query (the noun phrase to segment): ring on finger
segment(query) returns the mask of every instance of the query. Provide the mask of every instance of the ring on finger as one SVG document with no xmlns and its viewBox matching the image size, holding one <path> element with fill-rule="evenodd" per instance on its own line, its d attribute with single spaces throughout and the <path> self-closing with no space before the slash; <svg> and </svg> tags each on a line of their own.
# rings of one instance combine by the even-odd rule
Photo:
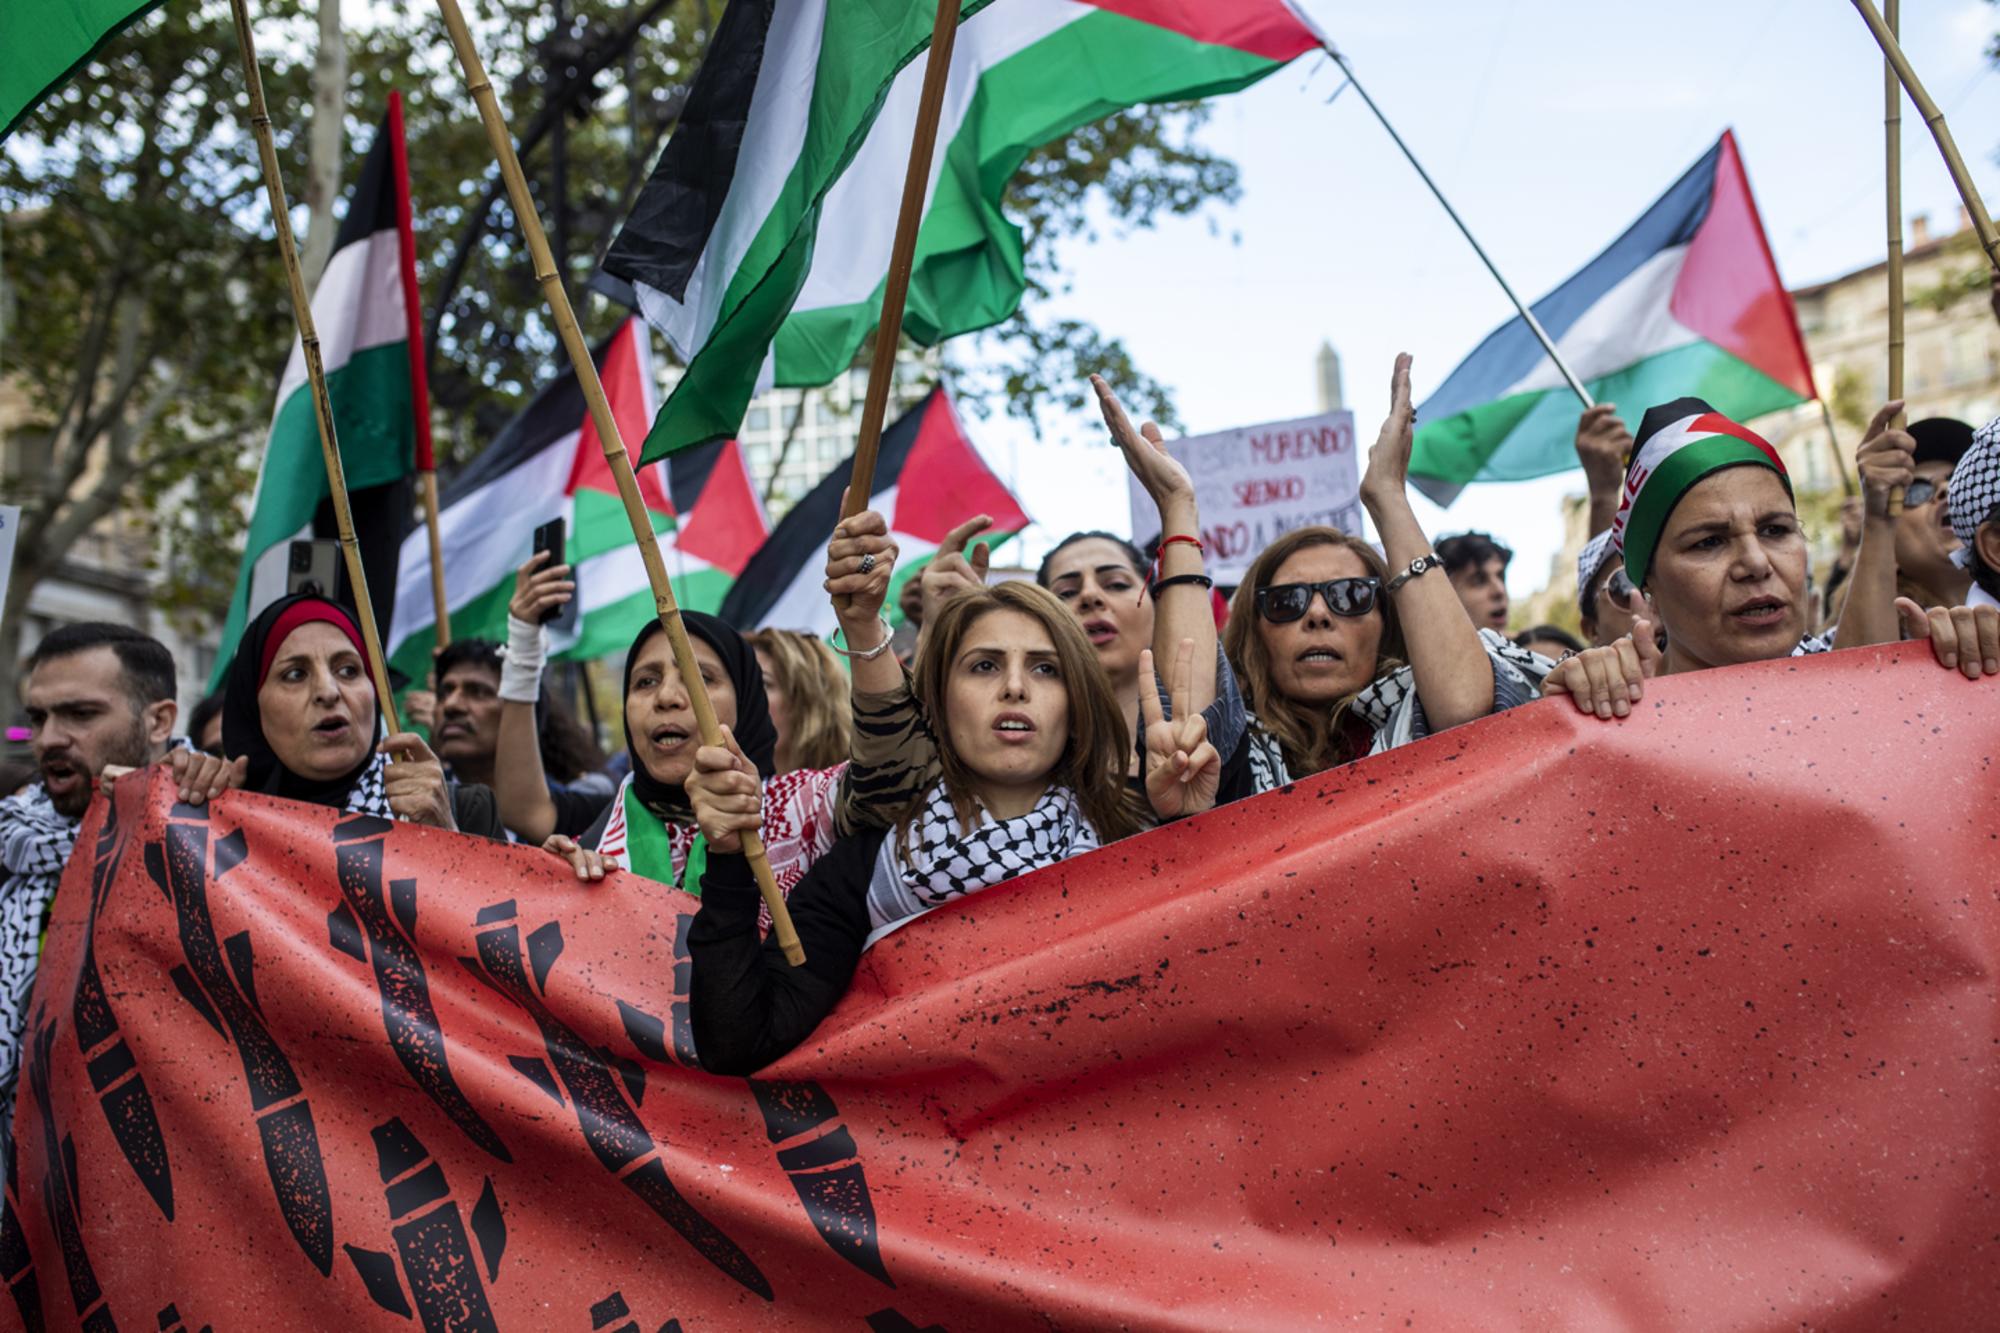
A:
<svg viewBox="0 0 2000 1333">
<path fill-rule="evenodd" d="M 872 552 L 862 556 L 859 566 L 859 572 L 863 574 L 870 573 L 877 563 L 876 557 Z"/>
</svg>

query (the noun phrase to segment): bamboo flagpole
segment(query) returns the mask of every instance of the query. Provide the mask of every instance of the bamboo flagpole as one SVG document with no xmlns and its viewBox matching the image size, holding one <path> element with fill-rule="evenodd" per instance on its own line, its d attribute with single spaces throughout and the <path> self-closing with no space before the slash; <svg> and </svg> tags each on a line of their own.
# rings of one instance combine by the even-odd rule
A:
<svg viewBox="0 0 2000 1333">
<path fill-rule="evenodd" d="M 1323 47 L 1425 184 L 1506 295 L 1586 411 L 1595 405 L 1584 385 L 1560 354 L 1554 342 L 1527 304 L 1519 297 L 1438 186 L 1356 76 L 1350 64 L 1338 49 L 1329 44 Z"/>
<path fill-rule="evenodd" d="M 853 457 L 851 478 L 841 518 L 848 518 L 867 509 L 900 339 L 916 244 L 929 180 L 943 96 L 946 91 L 962 0 L 939 0 L 921 89 L 918 118 L 912 142 L 870 370 L 863 417 Z"/>
<path fill-rule="evenodd" d="M 1936 143 L 1969 215 L 1979 241 L 1995 269 L 2000 271 L 2000 235 L 1964 163 L 1941 112 L 1918 79 L 1893 33 L 1870 0 L 1853 0 L 1855 7 L 1871 29 L 1886 59 L 1922 116 Z"/>
<path fill-rule="evenodd" d="M 288 280 L 294 314 L 299 333 L 344 563 L 355 598 L 355 607 L 381 712 L 391 734 L 401 730 L 356 536 L 325 376 L 320 345 L 291 225 L 280 165 L 276 154 L 246 0 L 230 0 L 248 92 L 251 124 L 258 148 L 281 258 Z"/>
<path fill-rule="evenodd" d="M 533 261 L 534 271 L 583 394 L 618 489 L 654 595 L 658 618 L 668 637 L 679 674 L 690 699 L 704 747 L 721 745 L 723 736 L 701 677 L 627 451 L 557 267 L 495 94 L 457 0 L 438 0 L 438 5 L 470 92 L 476 104 Z M 753 870 L 783 952 L 794 967 L 806 960 L 783 897 L 777 889 L 761 839 L 756 833 L 745 832 L 742 849 Z"/>
<path fill-rule="evenodd" d="M 1893 63 L 1884 58 L 1886 201 L 1887 357 L 1886 397 L 1889 402 L 1904 398 L 1905 311 L 1902 224 L 1900 130 L 1902 90 Z M 1883 18 L 1890 35 L 1899 36 L 1899 0 L 1884 0 Z M 1888 513 L 1892 518 L 1902 513 L 1905 489 L 1895 486 L 1888 497 Z M 1892 429 L 1902 429 L 1907 419 L 1901 412 L 1889 423 Z"/>
</svg>

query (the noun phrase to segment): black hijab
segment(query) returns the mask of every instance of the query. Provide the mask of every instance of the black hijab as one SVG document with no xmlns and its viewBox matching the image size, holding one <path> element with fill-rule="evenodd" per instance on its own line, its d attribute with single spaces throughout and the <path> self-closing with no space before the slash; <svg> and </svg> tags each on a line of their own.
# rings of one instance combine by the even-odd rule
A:
<svg viewBox="0 0 2000 1333">
<path fill-rule="evenodd" d="M 348 795 L 374 758 L 372 745 L 352 771 L 328 781 L 308 779 L 286 768 L 270 745 L 263 730 L 258 695 L 267 675 L 266 660 L 280 645 L 270 642 L 281 621 L 288 622 L 287 635 L 300 624 L 324 621 L 335 624 L 357 642 L 361 637 L 348 610 L 316 594 L 300 593 L 273 602 L 245 630 L 226 675 L 223 714 L 223 749 L 230 758 L 248 757 L 245 785 L 248 789 L 338 809 L 345 807 Z M 377 700 L 375 732 L 379 732 L 380 707 Z"/>
<path fill-rule="evenodd" d="M 732 683 L 736 702 L 736 720 L 732 729 L 737 744 L 763 778 L 774 774 L 776 735 L 760 668 L 753 650 L 737 630 L 715 616 L 695 611 L 682 611 L 682 620 L 689 635 L 701 639 L 715 651 Z M 683 787 L 653 779 L 636 752 L 627 719 L 624 724 L 634 790 L 649 810 L 664 821 L 687 822 L 693 814 Z M 659 620 L 652 619 L 642 628 L 632 644 L 625 663 L 621 713 L 624 718 L 624 697 L 629 695 L 634 669 L 640 654 L 653 637 L 664 632 Z"/>
</svg>

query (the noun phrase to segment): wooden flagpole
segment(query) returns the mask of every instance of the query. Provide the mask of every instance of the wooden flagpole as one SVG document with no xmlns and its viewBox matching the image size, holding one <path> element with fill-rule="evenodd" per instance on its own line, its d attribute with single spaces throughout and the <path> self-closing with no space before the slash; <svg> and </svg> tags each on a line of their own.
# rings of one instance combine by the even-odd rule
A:
<svg viewBox="0 0 2000 1333">
<path fill-rule="evenodd" d="M 401 730 L 356 536 L 313 314 L 293 235 L 279 161 L 275 151 L 246 0 L 230 0 L 249 97 L 250 119 L 260 158 L 281 257 L 290 288 L 291 300 L 300 338 L 345 567 L 355 596 L 355 607 L 381 711 L 391 734 Z"/>
<path fill-rule="evenodd" d="M 1418 159 L 1355 75 L 1351 66 L 1339 50 L 1329 44 L 1323 47 L 1405 157 L 1506 295 L 1586 411 L 1595 405 L 1583 383 L 1559 353 L 1555 343 L 1526 303 L 1518 296 Z"/>
<path fill-rule="evenodd" d="M 1969 215 L 1979 241 L 1995 269 L 2000 270 L 2000 236 L 1982 198 L 1973 183 L 1941 112 L 1916 76 L 1896 38 L 1871 0 L 1853 0 L 1854 5 L 1871 29 L 1886 59 L 1922 116 L 1936 143 Z"/>
<path fill-rule="evenodd" d="M 921 88 L 918 118 L 910 152 L 868 382 L 861 427 L 852 462 L 852 472 L 842 519 L 869 508 L 873 477 L 899 345 L 916 244 L 923 213 L 943 96 L 946 90 L 962 0 L 939 0 Z"/>
<path fill-rule="evenodd" d="M 586 402 L 629 520 L 655 600 L 658 618 L 666 633 L 705 746 L 720 746 L 722 739 L 714 709 L 703 684 L 624 442 L 557 268 L 495 94 L 457 0 L 438 0 L 438 5 L 471 95 L 476 103 L 532 259 L 536 276 Z M 760 836 L 748 831 L 742 836 L 743 852 L 753 870 L 783 952 L 794 967 L 806 960 L 782 895 L 777 890 Z"/>
<path fill-rule="evenodd" d="M 1884 58 L 1886 198 L 1887 358 L 1886 398 L 1891 402 L 1904 398 L 1905 309 L 1903 255 L 1900 143 L 1900 114 L 1902 91 L 1893 63 Z M 1899 34 L 1899 0 L 1884 0 L 1883 19 L 1892 37 Z M 1895 486 L 1888 497 L 1888 511 L 1891 518 L 1902 513 L 1905 489 Z M 1906 415 L 1900 413 L 1890 422 L 1891 429 L 1900 429 L 1906 424 Z"/>
</svg>

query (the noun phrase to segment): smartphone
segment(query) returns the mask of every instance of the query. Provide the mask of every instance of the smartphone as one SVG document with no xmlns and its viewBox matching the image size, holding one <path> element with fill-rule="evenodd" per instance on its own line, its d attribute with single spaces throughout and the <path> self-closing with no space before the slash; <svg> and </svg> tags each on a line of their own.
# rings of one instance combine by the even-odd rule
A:
<svg viewBox="0 0 2000 1333">
<path fill-rule="evenodd" d="M 287 595 L 308 592 L 333 600 L 339 600 L 342 593 L 342 562 L 338 542 L 333 540 L 296 540 L 289 544 L 287 575 Z"/>
<path fill-rule="evenodd" d="M 534 553 L 548 552 L 551 558 L 542 567 L 566 563 L 566 519 L 558 517 L 536 528 L 533 540 Z M 573 593 L 569 601 L 561 606 L 545 610 L 540 617 L 540 624 L 554 624 L 558 629 L 566 630 L 575 628 L 578 612 L 578 599 Z"/>
</svg>

